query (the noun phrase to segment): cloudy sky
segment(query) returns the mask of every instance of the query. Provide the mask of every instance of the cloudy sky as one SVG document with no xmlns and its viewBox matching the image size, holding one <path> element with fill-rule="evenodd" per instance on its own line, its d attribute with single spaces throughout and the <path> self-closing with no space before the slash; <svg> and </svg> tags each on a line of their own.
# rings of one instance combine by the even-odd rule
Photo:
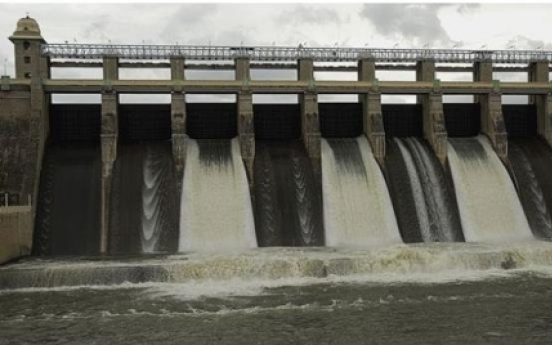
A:
<svg viewBox="0 0 552 345">
<path fill-rule="evenodd" d="M 259 45 L 283 45 L 294 46 L 306 42 L 307 46 L 315 46 L 400 47 L 464 48 L 478 49 L 485 45 L 487 49 L 535 49 L 540 46 L 552 51 L 552 4 L 427 4 L 371 4 L 353 3 L 345 4 L 315 3 L 293 4 L 172 4 L 56 4 L 0 4 L 0 55 L 3 61 L 7 58 L 7 73 L 13 76 L 13 47 L 7 37 L 13 33 L 17 20 L 28 13 L 39 22 L 43 36 L 50 43 L 74 42 L 85 43 L 168 44 Z M 394 79 L 413 80 L 414 73 L 382 72 L 378 76 L 381 80 Z M 468 80 L 471 75 L 444 74 L 437 76 L 443 80 Z M 512 75 L 498 75 L 494 77 L 504 80 L 518 80 L 526 77 L 520 73 Z M 352 79 L 354 75 L 332 73 L 334 79 Z M 98 71 L 72 71 L 73 76 L 84 76 Z M 258 74 L 259 78 L 275 77 L 269 74 Z M 320 79 L 330 78 L 323 73 L 315 76 Z M 223 78 L 233 77 L 225 73 L 215 76 Z M 163 71 L 148 71 L 155 77 Z"/>
</svg>

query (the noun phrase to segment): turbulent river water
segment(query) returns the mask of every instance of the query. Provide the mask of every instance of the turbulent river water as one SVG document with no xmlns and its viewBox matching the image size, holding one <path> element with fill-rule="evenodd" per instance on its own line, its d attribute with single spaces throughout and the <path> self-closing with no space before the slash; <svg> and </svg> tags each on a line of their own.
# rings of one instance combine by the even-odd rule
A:
<svg viewBox="0 0 552 345">
<path fill-rule="evenodd" d="M 40 343 L 61 344 L 118 344 L 122 343 L 189 344 L 365 344 L 388 343 L 429 344 L 453 343 L 458 344 L 549 344 L 552 340 L 552 269 L 552 245 L 542 243 L 513 247 L 499 247 L 460 243 L 432 245 L 400 245 L 373 251 L 348 251 L 327 249 L 259 249 L 224 255 L 190 255 L 113 260 L 89 259 L 33 259 L 0 268 L 0 344 Z M 99 277 L 118 276 L 135 283 L 106 284 Z"/>
</svg>

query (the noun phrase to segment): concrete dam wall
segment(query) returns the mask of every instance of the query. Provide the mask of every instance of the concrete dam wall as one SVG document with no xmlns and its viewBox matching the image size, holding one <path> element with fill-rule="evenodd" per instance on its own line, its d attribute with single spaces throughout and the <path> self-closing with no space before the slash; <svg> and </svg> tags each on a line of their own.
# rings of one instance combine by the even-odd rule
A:
<svg viewBox="0 0 552 345">
<path fill-rule="evenodd" d="M 551 240 L 552 197 L 547 172 L 552 164 L 552 96 L 550 92 L 550 52 L 346 48 L 274 47 L 228 47 L 47 44 L 34 18 L 22 18 L 11 38 L 15 54 L 15 78 L 2 76 L 0 84 L 0 234 L 0 263 L 25 255 L 125 255 L 224 250 L 255 247 L 293 246 L 369 247 L 406 242 L 518 241 Z M 119 68 L 169 68 L 170 80 L 144 80 L 119 78 Z M 52 78 L 52 68 L 102 68 L 102 78 L 95 80 Z M 251 69 L 296 69 L 297 80 L 252 80 Z M 122 94 L 164 94 L 170 96 L 170 104 L 120 104 Z M 52 97 L 65 93 L 95 94 L 101 97 L 100 104 L 53 104 Z M 233 70 L 234 80 L 187 80 L 186 70 Z M 192 94 L 232 94 L 237 101 L 230 103 L 190 103 L 185 100 Z M 415 71 L 415 81 L 377 80 L 376 70 Z M 254 95 L 297 95 L 297 104 L 255 104 Z M 467 72 L 473 73 L 472 82 L 439 81 L 436 72 Z M 355 72 L 358 80 L 317 80 L 315 72 Z M 355 94 L 359 101 L 344 103 L 320 103 L 318 95 Z M 500 82 L 493 72 L 527 72 L 527 82 Z M 415 95 L 416 104 L 382 104 L 382 95 Z M 528 105 L 502 105 L 506 95 L 528 95 Z M 473 103 L 444 103 L 445 95 L 473 95 Z M 497 218 L 489 224 L 485 214 Z"/>
</svg>

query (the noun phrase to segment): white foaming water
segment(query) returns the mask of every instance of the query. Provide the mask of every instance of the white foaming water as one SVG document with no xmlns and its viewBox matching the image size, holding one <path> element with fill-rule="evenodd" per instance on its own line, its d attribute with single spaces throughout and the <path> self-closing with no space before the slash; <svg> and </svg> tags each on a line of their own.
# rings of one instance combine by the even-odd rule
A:
<svg viewBox="0 0 552 345">
<path fill-rule="evenodd" d="M 322 159 L 322 171 L 325 235 L 326 245 L 336 247 L 376 247 L 402 242 L 399 232 L 392 205 L 382 173 L 374 158 L 369 144 L 366 138 L 363 136 L 356 139 L 337 139 L 334 145 L 341 145 L 340 153 L 336 153 L 329 140 L 323 139 L 321 145 Z"/>
<path fill-rule="evenodd" d="M 208 150 L 208 147 L 201 148 L 202 144 L 195 140 L 189 139 L 187 147 L 187 157 L 184 174 L 181 208 L 180 234 L 179 251 L 221 251 L 256 247 L 256 240 L 252 210 L 248 183 L 237 139 L 231 140 L 231 156 L 226 162 L 215 154 L 208 163 L 200 161 L 200 149 Z"/>
<path fill-rule="evenodd" d="M 510 242 L 533 239 L 532 234 L 513 184 L 505 168 L 486 137 L 480 136 L 476 138 L 456 139 L 449 139 L 448 156 L 456 192 L 463 230 L 466 241 L 475 242 Z"/>
<path fill-rule="evenodd" d="M 542 277 L 552 277 L 552 243 L 535 241 L 530 243 L 499 246 L 487 244 L 459 243 L 440 243 L 409 245 L 395 245 L 384 248 L 360 250 L 349 249 L 263 248 L 228 254 L 206 254 L 198 253 L 137 261 L 93 261 L 33 260 L 0 267 L 0 294 L 16 292 L 67 291 L 78 289 L 95 289 L 102 290 L 146 288 L 154 296 L 173 296 L 184 299 L 196 299 L 205 296 L 242 296 L 263 294 L 269 288 L 327 283 L 359 283 L 388 284 L 405 283 L 436 284 L 457 281 L 473 281 L 522 276 L 527 273 Z M 155 269 L 154 281 L 141 283 L 122 283 L 110 285 L 97 285 L 103 275 L 115 277 L 134 266 L 139 274 Z M 103 283 L 109 284 L 109 278 Z"/>
<path fill-rule="evenodd" d="M 144 173 L 142 191 L 142 207 L 143 211 L 142 216 L 142 253 L 153 253 L 156 249 L 157 244 L 160 236 L 161 230 L 159 225 L 160 203 L 160 196 L 158 192 L 161 182 L 162 169 L 158 165 L 158 163 L 153 156 L 152 150 L 149 146 L 146 150 L 146 154 L 143 165 L 143 169 Z"/>
</svg>

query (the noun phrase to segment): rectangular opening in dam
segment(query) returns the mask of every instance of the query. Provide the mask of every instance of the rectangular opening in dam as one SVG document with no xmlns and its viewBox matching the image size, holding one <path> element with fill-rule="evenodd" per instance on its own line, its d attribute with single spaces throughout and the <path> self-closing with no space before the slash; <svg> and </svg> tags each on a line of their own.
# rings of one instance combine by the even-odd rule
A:
<svg viewBox="0 0 552 345">
<path fill-rule="evenodd" d="M 301 136 L 301 109 L 299 103 L 273 103 L 269 104 L 263 103 L 253 104 L 254 117 L 255 138 L 259 140 L 286 140 L 299 139 Z"/>
<path fill-rule="evenodd" d="M 125 104 L 121 103 L 119 106 L 119 131 L 120 139 L 124 141 L 162 140 L 171 140 L 171 104 Z"/>
<path fill-rule="evenodd" d="M 329 138 L 352 138 L 360 136 L 363 132 L 362 104 L 358 102 L 358 95 L 347 95 L 348 96 L 356 96 L 356 102 L 320 102 L 319 105 L 320 130 L 322 137 Z"/>
<path fill-rule="evenodd" d="M 528 81 L 528 72 L 501 72 L 493 71 L 493 80 L 499 80 L 502 82 L 518 82 L 520 83 Z M 502 95 L 502 104 L 529 104 L 529 95 Z M 512 65 L 507 65 L 508 67 L 512 67 Z M 523 65 L 518 65 L 519 67 Z"/>
<path fill-rule="evenodd" d="M 472 137 L 477 136 L 480 132 L 480 115 L 481 109 L 479 103 L 467 102 L 448 102 L 443 104 L 443 110 L 445 121 L 445 127 L 449 137 Z"/>
<path fill-rule="evenodd" d="M 184 74 L 186 80 L 235 80 L 235 74 L 232 62 L 230 61 L 193 61 L 193 68 L 185 68 Z"/>
<path fill-rule="evenodd" d="M 351 62 L 332 62 L 331 64 L 327 62 L 314 62 L 315 69 L 314 74 L 314 79 L 322 81 L 358 81 L 358 71 L 348 71 L 349 69 L 353 69 L 357 68 L 357 63 Z"/>
<path fill-rule="evenodd" d="M 472 95 L 443 95 L 442 98 L 443 104 L 448 103 L 474 103 L 474 96 Z"/>
<path fill-rule="evenodd" d="M 383 81 L 416 81 L 416 72 L 408 70 L 403 71 L 391 70 L 384 70 L 376 69 L 375 75 L 378 80 Z"/>
<path fill-rule="evenodd" d="M 298 104 L 299 99 L 297 94 L 252 94 L 252 100 L 254 104 Z"/>
<path fill-rule="evenodd" d="M 537 115 L 536 106 L 533 104 L 503 104 L 502 109 L 506 129 L 509 138 L 528 138 L 537 136 Z"/>
<path fill-rule="evenodd" d="M 416 103 L 416 95 L 390 94 L 382 94 L 381 97 L 381 103 L 384 104 L 411 104 Z"/>
<path fill-rule="evenodd" d="M 287 80 L 291 81 L 293 80 L 297 80 L 297 68 L 294 63 L 291 68 L 290 64 L 264 63 L 258 63 L 255 68 L 250 68 L 250 76 L 251 80 Z"/>
<path fill-rule="evenodd" d="M 237 134 L 237 107 L 235 95 L 186 95 L 187 134 L 193 139 L 229 139 L 234 138 Z M 189 98 L 195 98 L 193 102 Z"/>
<path fill-rule="evenodd" d="M 50 70 L 51 75 L 51 79 L 78 79 L 95 80 L 99 80 L 103 79 L 103 71 L 102 67 L 51 67 Z"/>
<path fill-rule="evenodd" d="M 392 104 L 386 103 L 382 103 L 382 113 L 384 125 L 384 129 L 387 136 L 392 137 L 409 137 L 414 136 L 419 137 L 423 137 L 423 110 L 421 104 L 411 103 L 396 103 Z"/>
<path fill-rule="evenodd" d="M 318 98 L 318 102 L 321 103 L 351 103 L 358 102 L 358 95 L 356 94 L 319 94 Z"/>
<path fill-rule="evenodd" d="M 122 104 L 171 104 L 171 98 L 169 94 L 119 94 L 119 103 Z"/>
<path fill-rule="evenodd" d="M 186 102 L 189 103 L 234 103 L 238 100 L 235 94 L 186 94 Z"/>
<path fill-rule="evenodd" d="M 55 93 L 51 95 L 51 103 L 54 104 L 101 104 L 101 94 L 65 94 Z"/>
<path fill-rule="evenodd" d="M 119 61 L 120 65 L 118 71 L 119 75 L 119 79 L 124 80 L 171 80 L 171 70 L 167 65 L 168 61 L 153 62 L 150 60 L 124 60 L 122 59 Z M 134 67 L 130 67 L 131 64 Z"/>
<path fill-rule="evenodd" d="M 51 104 L 49 108 L 50 136 L 50 140 L 54 142 L 100 142 L 101 120 L 101 104 L 88 104 L 83 103 L 79 104 Z"/>
</svg>

